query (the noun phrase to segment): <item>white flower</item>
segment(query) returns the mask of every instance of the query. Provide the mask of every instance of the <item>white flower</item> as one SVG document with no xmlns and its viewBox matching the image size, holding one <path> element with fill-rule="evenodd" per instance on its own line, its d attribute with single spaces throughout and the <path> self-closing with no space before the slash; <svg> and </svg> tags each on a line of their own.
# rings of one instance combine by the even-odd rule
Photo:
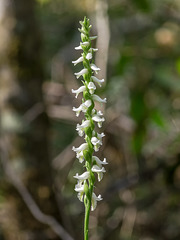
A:
<svg viewBox="0 0 180 240">
<path fill-rule="evenodd" d="M 75 50 L 82 50 L 82 47 L 80 46 L 76 47 L 75 46 Z"/>
<path fill-rule="evenodd" d="M 94 150 L 97 152 L 99 149 L 100 145 L 102 145 L 102 141 L 100 140 L 96 137 L 92 137 L 91 140 L 91 142 L 94 146 Z"/>
<path fill-rule="evenodd" d="M 99 128 L 103 127 L 102 126 L 102 123 L 105 121 L 104 117 L 100 117 L 98 113 L 96 114 L 94 114 L 92 118 L 95 122 L 97 122 Z"/>
<path fill-rule="evenodd" d="M 92 59 L 92 53 L 88 53 L 86 56 L 87 61 L 88 60 Z"/>
<path fill-rule="evenodd" d="M 106 103 L 107 101 L 107 99 L 105 98 L 103 99 L 101 98 L 97 95 L 93 94 L 92 96 L 93 100 L 101 103 Z"/>
<path fill-rule="evenodd" d="M 93 40 L 97 38 L 97 36 L 92 36 L 88 38 L 90 38 L 90 40 Z"/>
<path fill-rule="evenodd" d="M 98 51 L 98 49 L 96 48 L 90 48 L 89 51 L 94 52 Z"/>
<path fill-rule="evenodd" d="M 99 139 L 102 143 L 102 137 L 106 136 L 105 135 L 104 133 L 99 133 L 101 134 L 97 133 L 97 139 Z"/>
<path fill-rule="evenodd" d="M 85 68 L 80 71 L 81 72 L 75 73 L 77 79 L 81 76 L 88 73 L 88 70 Z"/>
<path fill-rule="evenodd" d="M 77 195 L 80 201 L 83 202 L 84 190 L 84 185 L 85 179 L 84 181 L 80 181 L 80 179 L 76 185 L 75 184 L 75 189 L 74 189 L 77 193 L 78 191 L 78 195 Z"/>
<path fill-rule="evenodd" d="M 80 93 L 86 90 L 86 87 L 84 86 L 82 86 L 76 90 L 72 89 L 72 93 L 75 93 L 76 94 L 75 98 L 77 98 L 79 94 Z"/>
<path fill-rule="evenodd" d="M 88 42 L 81 42 L 80 45 L 87 46 L 91 43 Z"/>
<path fill-rule="evenodd" d="M 94 211 L 95 210 L 97 205 L 97 201 L 99 201 L 103 200 L 101 196 L 102 195 L 98 195 L 98 197 L 96 196 L 94 192 L 92 194 L 91 210 L 92 211 Z"/>
<path fill-rule="evenodd" d="M 96 87 L 93 82 L 89 82 L 88 87 L 89 90 L 92 95 L 96 89 Z"/>
<path fill-rule="evenodd" d="M 79 136 L 81 136 L 82 137 L 84 133 L 85 128 L 89 126 L 90 126 L 90 120 L 85 120 L 84 123 L 83 121 L 81 125 L 77 124 L 76 130 L 78 131 Z"/>
<path fill-rule="evenodd" d="M 73 109 L 72 110 L 76 112 L 76 114 L 77 118 L 82 110 L 82 105 L 81 105 L 77 108 L 73 107 Z"/>
<path fill-rule="evenodd" d="M 104 79 L 101 80 L 97 78 L 94 76 L 91 77 L 91 78 L 94 82 L 98 83 L 101 88 L 101 83 L 105 82 L 104 81 Z"/>
<path fill-rule="evenodd" d="M 77 181 L 79 182 L 75 185 L 75 189 L 73 189 L 77 192 L 84 192 L 84 186 L 83 182 Z"/>
<path fill-rule="evenodd" d="M 73 177 L 79 180 L 81 181 L 79 182 L 81 182 L 88 179 L 90 176 L 90 172 L 88 171 L 84 172 L 83 174 L 79 175 L 78 174 L 77 172 L 76 175 Z"/>
<path fill-rule="evenodd" d="M 97 113 L 98 116 L 103 116 L 102 110 L 101 112 L 100 109 Z"/>
<path fill-rule="evenodd" d="M 81 164 L 84 160 L 83 151 L 87 149 L 88 149 L 88 144 L 86 143 L 81 144 L 78 148 L 76 148 L 73 146 L 72 150 L 76 152 L 76 156 L 79 160 L 79 161 Z"/>
<path fill-rule="evenodd" d="M 92 105 L 92 101 L 90 100 L 86 100 L 82 105 L 82 112 L 84 112 L 84 114 L 91 105 Z"/>
<path fill-rule="evenodd" d="M 92 161 L 94 162 L 95 161 L 97 166 L 99 166 L 99 168 L 102 168 L 102 165 L 104 165 L 108 164 L 106 160 L 106 159 L 105 157 L 103 161 L 102 161 L 96 156 L 92 156 Z"/>
<path fill-rule="evenodd" d="M 81 152 L 76 153 L 76 157 L 79 161 L 81 164 L 84 160 L 84 158 L 83 151 L 79 151 Z"/>
<path fill-rule="evenodd" d="M 88 100 L 83 103 L 77 108 L 73 107 L 73 109 L 72 110 L 76 112 L 76 116 L 78 117 L 79 116 L 81 111 L 85 113 L 89 107 L 90 107 L 92 103 L 91 100 Z"/>
<path fill-rule="evenodd" d="M 71 62 L 75 65 L 74 66 L 83 61 L 83 57 L 81 57 L 76 60 Z"/>
<path fill-rule="evenodd" d="M 104 167 L 101 168 L 97 165 L 93 165 L 92 170 L 91 168 L 92 172 L 96 172 L 98 175 L 98 181 L 101 181 L 103 177 L 103 173 L 106 172 Z"/>
<path fill-rule="evenodd" d="M 100 69 L 101 68 L 99 68 L 94 64 L 92 64 L 90 65 L 92 70 L 95 71 L 96 75 Z"/>
</svg>

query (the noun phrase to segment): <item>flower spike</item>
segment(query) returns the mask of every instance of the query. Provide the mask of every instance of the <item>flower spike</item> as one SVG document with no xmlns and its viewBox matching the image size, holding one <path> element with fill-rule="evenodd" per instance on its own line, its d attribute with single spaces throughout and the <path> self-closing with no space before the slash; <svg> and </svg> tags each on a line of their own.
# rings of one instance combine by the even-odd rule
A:
<svg viewBox="0 0 180 240">
<path fill-rule="evenodd" d="M 80 163 L 84 163 L 85 168 L 86 168 L 85 172 L 80 175 L 78 173 L 73 177 L 77 179 L 77 183 L 74 190 L 75 190 L 80 201 L 84 202 L 85 208 L 85 225 L 84 227 L 85 239 L 88 239 L 88 222 L 89 214 L 90 210 L 95 211 L 97 204 L 97 202 L 102 200 L 101 194 L 97 196 L 94 192 L 95 174 L 97 174 L 98 181 L 102 181 L 103 175 L 106 171 L 104 167 L 107 164 L 106 157 L 102 162 L 98 157 L 93 155 L 99 150 L 102 145 L 102 139 L 105 135 L 103 132 L 99 134 L 96 130 L 97 127 L 101 128 L 102 124 L 105 120 L 102 112 L 95 109 L 95 102 L 106 103 L 106 98 L 103 99 L 96 94 L 96 83 L 101 87 L 101 85 L 104 81 L 104 79 L 99 79 L 92 75 L 99 73 L 100 68 L 95 65 L 93 60 L 94 54 L 98 49 L 92 47 L 91 41 L 97 38 L 96 36 L 90 36 L 90 32 L 91 26 L 88 19 L 85 17 L 83 21 L 80 21 L 81 27 L 79 30 L 81 34 L 81 41 L 79 46 L 74 48 L 77 50 L 81 50 L 83 51 L 81 55 L 77 60 L 72 62 L 74 65 L 82 63 L 83 67 L 81 71 L 75 74 L 77 79 L 81 77 L 84 79 L 82 81 L 83 85 L 76 90 L 72 89 L 72 94 L 74 92 L 76 99 L 80 93 L 84 93 L 83 94 L 82 102 L 78 108 L 73 107 L 73 110 L 78 118 L 81 112 L 85 114 L 81 124 L 77 124 L 76 129 L 80 137 L 84 136 L 85 142 L 78 147 L 77 148 L 73 147 L 72 150 L 76 152 L 76 157 Z"/>
</svg>

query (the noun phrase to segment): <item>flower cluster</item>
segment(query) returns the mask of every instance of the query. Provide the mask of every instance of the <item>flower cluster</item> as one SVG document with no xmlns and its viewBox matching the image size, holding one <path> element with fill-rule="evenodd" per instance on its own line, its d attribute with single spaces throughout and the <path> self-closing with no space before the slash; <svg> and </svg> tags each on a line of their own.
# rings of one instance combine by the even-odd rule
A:
<svg viewBox="0 0 180 240">
<path fill-rule="evenodd" d="M 92 48 L 91 41 L 97 38 L 96 36 L 91 37 L 89 34 L 91 27 L 89 23 L 89 19 L 85 17 L 83 22 L 80 20 L 81 29 L 77 29 L 81 32 L 81 40 L 80 45 L 74 49 L 78 50 L 82 50 L 81 56 L 77 60 L 72 62 L 75 65 L 83 62 L 83 69 L 74 75 L 78 78 L 82 77 L 83 86 L 79 87 L 79 89 L 75 90 L 72 89 L 72 93 L 74 93 L 76 98 L 77 98 L 79 94 L 83 93 L 82 104 L 78 108 L 73 107 L 73 110 L 78 118 L 81 112 L 84 113 L 84 119 L 81 124 L 77 124 L 76 129 L 80 137 L 84 136 L 85 142 L 78 147 L 73 147 L 72 150 L 76 152 L 76 157 L 80 163 L 85 163 L 86 170 L 82 175 L 77 174 L 73 177 L 77 179 L 77 183 L 74 190 L 78 193 L 78 197 L 80 201 L 84 201 L 85 207 L 88 203 L 90 205 L 92 212 L 96 207 L 98 201 L 102 200 L 101 194 L 97 196 L 94 192 L 95 174 L 96 173 L 99 181 L 101 181 L 103 177 L 103 174 L 105 171 L 104 165 L 108 164 L 107 163 L 105 157 L 102 162 L 97 156 L 93 156 L 94 152 L 97 152 L 102 144 L 102 138 L 105 136 L 104 133 L 98 133 L 95 129 L 96 124 L 98 128 L 102 128 L 102 124 L 105 120 L 102 112 L 95 109 L 95 102 L 106 103 L 106 98 L 102 99 L 97 95 L 95 94 L 97 83 L 100 87 L 104 80 L 105 79 L 99 79 L 93 75 L 98 73 L 99 69 L 93 62 L 93 54 L 99 49 Z"/>
</svg>

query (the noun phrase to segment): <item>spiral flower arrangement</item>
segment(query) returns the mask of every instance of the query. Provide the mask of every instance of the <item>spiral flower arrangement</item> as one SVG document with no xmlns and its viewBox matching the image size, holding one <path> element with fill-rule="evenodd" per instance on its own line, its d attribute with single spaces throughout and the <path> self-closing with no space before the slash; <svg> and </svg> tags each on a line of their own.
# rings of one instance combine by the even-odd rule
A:
<svg viewBox="0 0 180 240">
<path fill-rule="evenodd" d="M 82 104 L 78 108 L 73 107 L 73 111 L 75 112 L 77 117 L 78 117 L 82 111 L 84 114 L 84 119 L 81 124 L 77 124 L 76 129 L 80 137 L 84 136 L 85 142 L 78 147 L 77 148 L 73 146 L 72 150 L 76 152 L 76 157 L 80 163 L 84 163 L 86 171 L 80 175 L 78 173 L 73 177 L 77 179 L 77 183 L 75 186 L 75 190 L 80 201 L 84 202 L 85 208 L 84 236 L 84 240 L 88 240 L 88 229 L 90 209 L 94 211 L 97 205 L 97 201 L 101 201 L 102 199 L 101 195 L 97 196 L 94 192 L 95 176 L 96 173 L 99 181 L 101 181 L 105 172 L 106 172 L 104 167 L 107 163 L 106 158 L 102 161 L 96 156 L 94 156 L 94 152 L 97 152 L 102 144 L 102 139 L 105 135 L 96 131 L 95 124 L 98 128 L 102 128 L 102 124 L 105 120 L 102 112 L 95 109 L 95 102 L 106 103 L 106 98 L 102 99 L 97 95 L 95 93 L 97 83 L 101 88 L 101 85 L 104 81 L 104 79 L 99 79 L 93 75 L 98 73 L 99 69 L 93 62 L 93 55 L 98 49 L 92 47 L 91 41 L 97 38 L 97 36 L 90 36 L 90 31 L 91 27 L 89 20 L 85 16 L 83 21 L 80 21 L 81 29 L 77 29 L 81 32 L 81 39 L 82 41 L 78 47 L 75 47 L 76 50 L 82 50 L 81 56 L 75 61 L 71 61 L 75 65 L 81 63 L 83 64 L 83 69 L 79 72 L 74 74 L 78 80 L 81 76 L 83 85 L 76 90 L 71 89 L 73 94 L 74 92 L 76 99 L 80 93 L 83 93 Z"/>
</svg>

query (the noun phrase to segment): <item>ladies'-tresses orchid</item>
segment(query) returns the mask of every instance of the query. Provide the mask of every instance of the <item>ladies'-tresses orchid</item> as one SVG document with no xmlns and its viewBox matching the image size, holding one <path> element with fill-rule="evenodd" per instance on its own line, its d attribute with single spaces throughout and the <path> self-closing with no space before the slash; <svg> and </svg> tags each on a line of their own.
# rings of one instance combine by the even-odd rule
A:
<svg viewBox="0 0 180 240">
<path fill-rule="evenodd" d="M 105 82 L 104 81 L 104 79 L 101 80 L 97 78 L 94 76 L 92 76 L 91 79 L 92 80 L 97 83 L 98 83 L 101 88 L 101 83 Z"/>
<path fill-rule="evenodd" d="M 76 90 L 72 89 L 72 93 L 73 93 L 77 94 L 75 96 L 76 99 L 80 93 L 86 90 L 86 87 L 84 86 L 82 86 Z"/>
<path fill-rule="evenodd" d="M 77 80 L 80 76 L 84 76 L 83 75 L 88 73 L 88 69 L 85 68 L 80 71 L 81 72 L 75 73 Z"/>
<path fill-rule="evenodd" d="M 79 136 L 81 136 L 81 138 L 84 134 L 85 129 L 90 126 L 90 120 L 85 120 L 84 123 L 83 121 L 81 125 L 77 124 L 76 129 L 78 132 Z"/>
<path fill-rule="evenodd" d="M 98 157 L 92 155 L 98 151 L 102 144 L 102 138 L 105 136 L 104 133 L 99 133 L 95 130 L 97 125 L 98 127 L 102 127 L 102 124 L 105 120 L 101 111 L 97 111 L 94 107 L 95 106 L 95 102 L 106 103 L 106 98 L 102 99 L 97 95 L 95 93 L 97 83 L 101 88 L 101 85 L 104 81 L 104 79 L 99 79 L 92 75 L 97 74 L 100 68 L 95 65 L 93 59 L 93 55 L 98 49 L 92 47 L 91 41 L 97 38 L 96 36 L 89 37 L 91 26 L 89 23 L 89 19 L 85 17 L 83 22 L 80 22 L 81 26 L 79 30 L 81 33 L 81 39 L 82 41 L 78 47 L 75 47 L 76 50 L 82 50 L 83 52 L 80 58 L 72 62 L 75 65 L 81 63 L 83 64 L 83 69 L 74 75 L 78 78 L 83 77 L 83 86 L 76 90 L 72 90 L 72 93 L 76 93 L 75 97 L 77 98 L 80 93 L 83 93 L 82 104 L 77 108 L 73 107 L 73 111 L 75 111 L 77 118 L 82 111 L 85 118 L 80 125 L 78 123 L 76 129 L 80 137 L 84 136 L 85 142 L 77 148 L 73 147 L 72 149 L 76 152 L 76 158 L 78 158 L 80 163 L 85 162 L 85 166 L 86 170 L 81 175 L 77 174 L 73 177 L 78 181 L 75 186 L 75 190 L 78 194 L 79 201 L 84 201 L 85 209 L 85 214 L 84 239 L 88 240 L 88 230 L 89 214 L 90 210 L 94 211 L 97 205 L 97 201 L 101 201 L 102 199 L 101 195 L 96 196 L 94 192 L 95 175 L 96 173 L 98 177 L 98 181 L 101 181 L 105 172 L 106 172 L 104 167 L 107 163 L 105 158 L 102 162 Z"/>
<path fill-rule="evenodd" d="M 78 117 L 81 111 L 85 113 L 86 113 L 87 109 L 91 106 L 92 102 L 91 100 L 86 100 L 85 102 L 81 104 L 78 108 L 73 107 L 73 109 L 72 110 L 76 112 L 76 116 Z"/>
</svg>

